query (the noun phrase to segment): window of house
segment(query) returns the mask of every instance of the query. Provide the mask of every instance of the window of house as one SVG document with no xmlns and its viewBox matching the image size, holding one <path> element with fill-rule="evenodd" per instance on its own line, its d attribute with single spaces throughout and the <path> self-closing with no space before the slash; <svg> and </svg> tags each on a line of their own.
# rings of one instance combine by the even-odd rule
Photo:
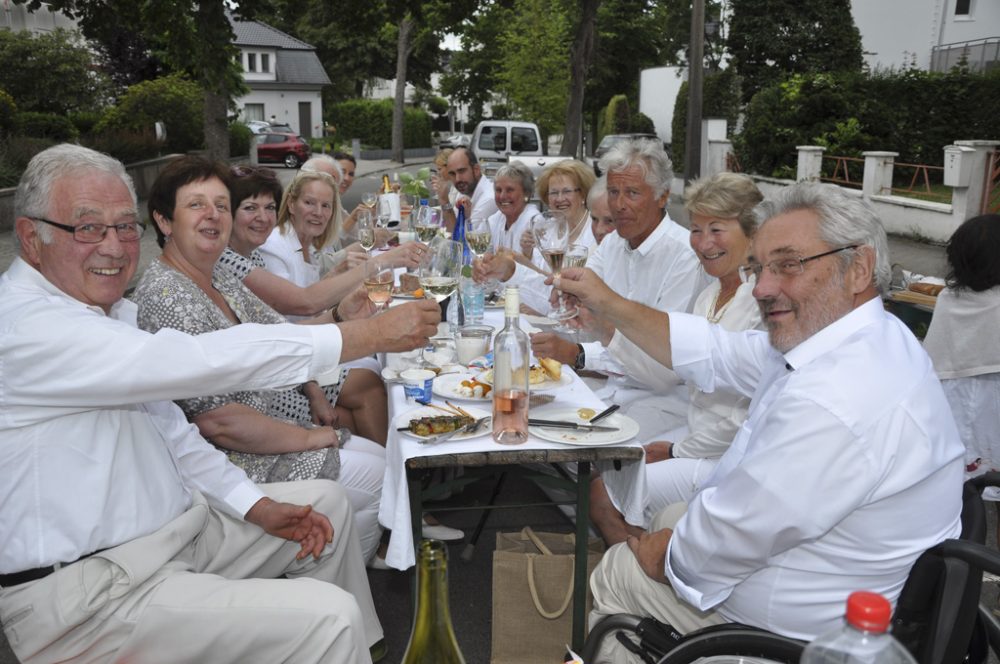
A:
<svg viewBox="0 0 1000 664">
<path fill-rule="evenodd" d="M 256 53 L 247 53 L 247 72 L 257 72 L 257 66 Z"/>
<path fill-rule="evenodd" d="M 245 121 L 262 121 L 265 119 L 264 112 L 264 104 L 260 103 L 247 103 L 244 107 L 243 113 Z"/>
<path fill-rule="evenodd" d="M 971 8 L 972 0 L 956 0 L 955 11 L 955 16 L 967 16 L 971 14 Z"/>
<path fill-rule="evenodd" d="M 270 72 L 270 55 L 264 52 L 261 56 L 261 71 L 266 73 Z"/>
</svg>

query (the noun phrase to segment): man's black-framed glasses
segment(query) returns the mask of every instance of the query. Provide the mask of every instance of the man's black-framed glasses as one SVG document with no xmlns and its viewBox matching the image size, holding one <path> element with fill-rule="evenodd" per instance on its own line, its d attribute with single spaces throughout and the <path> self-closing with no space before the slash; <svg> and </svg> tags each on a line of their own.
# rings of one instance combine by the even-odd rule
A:
<svg viewBox="0 0 1000 664">
<path fill-rule="evenodd" d="M 30 219 L 50 225 L 73 234 L 75 240 L 82 243 L 99 243 L 103 241 L 109 228 L 114 228 L 120 242 L 131 242 L 138 241 L 143 235 L 146 229 L 145 225 L 138 221 L 124 222 L 116 224 L 85 223 L 74 226 L 55 222 L 48 219 L 37 217 L 29 217 Z"/>
<path fill-rule="evenodd" d="M 811 256 L 803 258 L 782 258 L 764 264 L 753 262 L 738 267 L 740 278 L 743 283 L 747 283 L 752 275 L 755 279 L 759 278 L 765 266 L 774 276 L 787 277 L 793 277 L 803 274 L 805 264 L 811 261 L 847 250 L 857 248 L 861 245 L 854 244 L 837 248 Z"/>
</svg>

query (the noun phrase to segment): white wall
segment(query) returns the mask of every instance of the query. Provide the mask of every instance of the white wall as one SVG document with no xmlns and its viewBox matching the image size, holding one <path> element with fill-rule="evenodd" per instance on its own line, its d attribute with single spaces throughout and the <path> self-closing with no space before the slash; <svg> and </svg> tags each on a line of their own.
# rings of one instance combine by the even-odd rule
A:
<svg viewBox="0 0 1000 664">
<path fill-rule="evenodd" d="M 941 44 L 969 41 L 990 37 L 1000 37 L 1000 2 L 996 0 L 972 0 L 969 15 L 955 17 L 954 12 L 955 0 L 947 0 L 947 15 L 941 30 Z"/>
<path fill-rule="evenodd" d="M 901 68 L 912 64 L 915 56 L 917 68 L 929 69 L 931 48 L 937 44 L 940 6 L 945 0 L 851 0 L 851 11 L 856 25 L 860 32 L 865 59 L 871 69 Z M 955 0 L 947 0 L 953 9 Z"/>
<path fill-rule="evenodd" d="M 665 142 L 670 143 L 672 135 L 672 121 L 675 101 L 682 82 L 686 79 L 686 68 L 676 67 L 660 67 L 643 70 L 640 75 L 639 98 L 639 111 L 651 118 L 656 128 L 657 135 Z"/>
<path fill-rule="evenodd" d="M 238 100 L 237 105 L 240 109 L 247 103 L 259 103 L 264 105 L 264 118 L 269 121 L 272 115 L 276 116 L 276 121 L 289 124 L 296 133 L 303 134 L 302 129 L 299 125 L 298 108 L 298 102 L 311 102 L 312 128 L 312 136 L 322 136 L 322 97 L 320 91 L 298 91 L 261 90 L 252 92 Z"/>
</svg>

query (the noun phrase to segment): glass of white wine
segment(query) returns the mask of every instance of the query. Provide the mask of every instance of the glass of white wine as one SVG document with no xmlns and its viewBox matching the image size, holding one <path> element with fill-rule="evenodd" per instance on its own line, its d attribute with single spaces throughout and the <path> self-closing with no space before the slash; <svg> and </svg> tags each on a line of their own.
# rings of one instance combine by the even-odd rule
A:
<svg viewBox="0 0 1000 664">
<path fill-rule="evenodd" d="M 440 211 L 434 208 L 425 208 L 416 223 L 415 230 L 419 239 L 423 242 L 429 244 L 434 238 L 438 236 L 441 225 L 441 215 Z"/>
<path fill-rule="evenodd" d="M 531 221 L 531 231 L 534 235 L 536 242 L 536 246 L 550 268 L 553 275 L 558 276 L 563 266 L 569 245 L 569 225 L 564 215 L 549 211 L 534 216 Z M 556 320 L 567 320 L 577 315 L 577 311 L 566 308 L 560 292 L 559 299 L 559 305 L 549 316 Z"/>
<path fill-rule="evenodd" d="M 361 203 L 370 210 L 374 211 L 378 201 L 378 197 L 376 193 L 372 192 L 367 192 L 362 194 Z"/>
<path fill-rule="evenodd" d="M 370 210 L 365 210 L 360 212 L 356 226 L 358 240 L 361 245 L 369 256 L 375 244 L 375 227 Z"/>
<path fill-rule="evenodd" d="M 440 303 L 456 291 L 461 273 L 463 250 L 461 243 L 437 237 L 429 243 L 429 250 L 418 272 L 419 281 L 426 295 Z"/>
<path fill-rule="evenodd" d="M 370 301 L 375 305 L 377 312 L 384 310 L 391 299 L 394 282 L 394 273 L 391 267 L 387 264 L 377 260 L 372 260 L 365 263 L 365 271 L 364 284 Z"/>
</svg>

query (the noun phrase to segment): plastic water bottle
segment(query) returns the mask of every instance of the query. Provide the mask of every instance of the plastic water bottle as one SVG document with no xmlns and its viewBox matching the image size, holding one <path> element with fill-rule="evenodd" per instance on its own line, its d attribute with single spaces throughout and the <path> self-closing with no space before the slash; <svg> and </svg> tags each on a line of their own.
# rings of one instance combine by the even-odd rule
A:
<svg viewBox="0 0 1000 664">
<path fill-rule="evenodd" d="M 846 621 L 845 625 L 818 637 L 805 647 L 799 664 L 916 664 L 914 657 L 888 631 L 891 618 L 891 605 L 881 594 L 864 591 L 858 591 L 851 594 L 847 601 Z"/>
</svg>

